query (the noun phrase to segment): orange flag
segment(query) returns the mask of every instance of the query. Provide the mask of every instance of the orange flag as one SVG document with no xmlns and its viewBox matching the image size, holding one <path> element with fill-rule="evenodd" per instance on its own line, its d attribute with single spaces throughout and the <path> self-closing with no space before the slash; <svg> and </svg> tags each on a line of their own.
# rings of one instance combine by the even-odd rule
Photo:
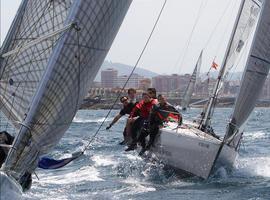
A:
<svg viewBox="0 0 270 200">
<path fill-rule="evenodd" d="M 215 69 L 216 70 L 217 70 L 218 64 L 213 61 L 212 64 L 212 66 L 211 67 Z"/>
</svg>

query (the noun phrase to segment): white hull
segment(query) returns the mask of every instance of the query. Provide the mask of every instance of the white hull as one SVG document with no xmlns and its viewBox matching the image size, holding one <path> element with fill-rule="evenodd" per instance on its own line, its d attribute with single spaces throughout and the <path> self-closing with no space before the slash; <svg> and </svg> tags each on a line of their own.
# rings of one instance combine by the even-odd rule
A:
<svg viewBox="0 0 270 200">
<path fill-rule="evenodd" d="M 195 128 L 193 124 L 185 124 L 178 128 L 166 127 L 168 128 L 162 128 L 159 135 L 157 136 L 155 144 L 152 150 L 155 155 L 166 164 L 172 167 L 191 174 L 207 179 L 211 172 L 212 167 L 219 149 L 221 142 L 220 140 Z M 234 148 L 224 145 L 221 152 L 217 163 L 223 166 L 228 167 L 232 167 L 237 154 Z"/>
<path fill-rule="evenodd" d="M 0 199 L 6 200 L 11 199 L 13 200 L 17 199 L 21 199 L 22 197 L 22 189 L 20 185 L 16 182 L 16 180 L 9 176 L 4 173 L 5 172 L 0 171 Z"/>
</svg>

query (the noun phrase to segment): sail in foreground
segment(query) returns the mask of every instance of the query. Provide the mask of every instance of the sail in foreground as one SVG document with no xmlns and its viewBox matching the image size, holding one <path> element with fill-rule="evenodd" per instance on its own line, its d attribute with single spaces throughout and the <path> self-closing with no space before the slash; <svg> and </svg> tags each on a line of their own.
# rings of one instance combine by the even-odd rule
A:
<svg viewBox="0 0 270 200">
<path fill-rule="evenodd" d="M 32 173 L 37 166 L 40 156 L 50 151 L 59 141 L 69 126 L 72 120 L 103 61 L 121 24 L 132 0 L 24 0 L 21 5 L 1 50 L 0 83 L 0 107 L 5 115 L 18 130 L 13 147 L 10 151 L 2 169 L 19 181 L 25 173 Z"/>
<path fill-rule="evenodd" d="M 185 91 L 182 102 L 181 103 L 182 110 L 186 110 L 190 103 L 191 97 L 194 91 L 196 82 L 199 75 L 201 65 L 202 61 L 202 55 L 203 51 L 201 51 L 200 55 L 197 61 L 196 65 L 192 74 L 188 85 Z"/>
</svg>

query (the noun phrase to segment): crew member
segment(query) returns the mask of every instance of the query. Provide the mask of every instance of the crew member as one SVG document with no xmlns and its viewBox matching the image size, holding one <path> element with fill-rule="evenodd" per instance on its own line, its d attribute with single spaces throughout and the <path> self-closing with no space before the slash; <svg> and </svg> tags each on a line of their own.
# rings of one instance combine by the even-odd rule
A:
<svg viewBox="0 0 270 200">
<path fill-rule="evenodd" d="M 108 130 L 123 116 L 127 114 L 130 114 L 135 105 L 133 102 L 130 102 L 128 97 L 126 96 L 124 96 L 120 98 L 120 102 L 123 104 L 123 108 L 120 110 L 119 114 L 116 115 L 113 120 L 109 125 L 109 126 L 106 127 L 106 130 Z M 125 128 L 123 132 L 124 140 L 118 144 L 122 145 L 126 143 L 127 134 L 126 127 Z"/>
<path fill-rule="evenodd" d="M 131 131 L 132 141 L 128 148 L 124 151 L 129 151 L 133 150 L 137 148 L 137 137 L 139 134 L 144 124 L 148 122 L 148 118 L 150 113 L 151 108 L 152 110 L 153 105 L 157 104 L 157 100 L 152 98 L 151 97 L 149 93 L 144 93 L 142 94 L 143 100 L 138 103 L 133 109 L 128 120 L 128 123 L 132 123 Z"/>
<path fill-rule="evenodd" d="M 167 102 L 166 98 L 162 95 L 158 95 L 158 99 L 159 103 L 153 106 L 153 107 L 150 114 L 149 119 L 148 129 L 144 129 L 141 134 L 138 140 L 141 142 L 142 148 L 141 152 L 138 154 L 142 156 L 145 151 L 150 149 L 150 148 L 154 143 L 156 136 L 159 132 L 159 128 L 162 127 L 164 122 L 167 122 L 171 120 L 176 121 L 178 121 L 179 126 L 180 125 L 182 124 L 182 118 L 181 114 L 177 111 L 177 109 Z M 150 138 L 148 143 L 146 147 L 145 144 L 145 139 L 150 132 Z"/>
<path fill-rule="evenodd" d="M 14 141 L 14 137 L 9 134 L 9 133 L 5 131 L 1 131 L 0 134 L 0 169 L 5 160 L 7 156 L 9 149 L 9 148 L 5 146 L 3 145 L 12 145 L 13 139 Z M 1 146 L 2 144 L 3 146 Z"/>
</svg>

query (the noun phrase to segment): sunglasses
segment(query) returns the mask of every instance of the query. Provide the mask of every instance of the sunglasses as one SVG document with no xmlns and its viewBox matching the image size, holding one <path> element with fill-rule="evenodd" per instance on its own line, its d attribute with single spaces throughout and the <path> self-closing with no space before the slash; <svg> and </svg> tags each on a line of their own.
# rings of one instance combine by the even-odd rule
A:
<svg viewBox="0 0 270 200">
<path fill-rule="evenodd" d="M 121 99 L 121 103 L 124 103 L 128 101 L 128 99 L 124 98 L 126 99 Z"/>
</svg>

